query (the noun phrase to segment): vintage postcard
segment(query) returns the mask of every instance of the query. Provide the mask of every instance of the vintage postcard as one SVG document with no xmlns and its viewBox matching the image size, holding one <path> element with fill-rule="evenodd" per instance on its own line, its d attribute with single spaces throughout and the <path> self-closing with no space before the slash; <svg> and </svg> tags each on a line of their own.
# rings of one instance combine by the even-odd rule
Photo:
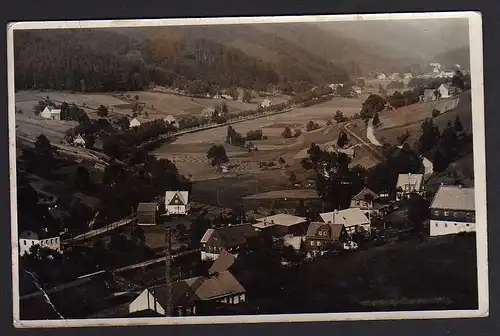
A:
<svg viewBox="0 0 500 336">
<path fill-rule="evenodd" d="M 14 325 L 21 328 L 183 324 L 203 324 L 483 317 L 488 315 L 487 223 L 481 14 L 471 12 L 438 13 L 53 22 L 18 22 L 8 25 L 9 102 Z"/>
</svg>

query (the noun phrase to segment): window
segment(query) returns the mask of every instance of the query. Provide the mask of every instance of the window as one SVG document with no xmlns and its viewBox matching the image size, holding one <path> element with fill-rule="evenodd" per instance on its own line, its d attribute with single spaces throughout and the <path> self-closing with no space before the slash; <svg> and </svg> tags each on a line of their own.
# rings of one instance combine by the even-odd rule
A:
<svg viewBox="0 0 500 336">
<path fill-rule="evenodd" d="M 444 211 L 444 216 L 449 216 L 449 212 L 448 211 Z"/>
<path fill-rule="evenodd" d="M 315 245 L 313 240 L 312 242 L 311 240 L 311 246 L 314 246 Z"/>
<path fill-rule="evenodd" d="M 469 225 L 471 224 L 466 224 L 467 227 L 471 226 Z"/>
<path fill-rule="evenodd" d="M 434 210 L 433 213 L 434 216 L 439 216 L 439 210 Z"/>
<path fill-rule="evenodd" d="M 34 241 L 30 242 L 33 243 L 30 245 L 34 245 Z"/>
<path fill-rule="evenodd" d="M 448 225 L 449 224 L 445 223 L 445 227 L 448 227 Z"/>
<path fill-rule="evenodd" d="M 24 245 L 27 245 L 27 241 L 25 239 L 24 241 Z"/>
<path fill-rule="evenodd" d="M 317 241 L 317 246 L 320 246 L 321 244 L 321 242 L 319 241 Z"/>
<path fill-rule="evenodd" d="M 436 222 L 435 227 L 438 227 L 438 223 L 437 224 Z"/>
</svg>

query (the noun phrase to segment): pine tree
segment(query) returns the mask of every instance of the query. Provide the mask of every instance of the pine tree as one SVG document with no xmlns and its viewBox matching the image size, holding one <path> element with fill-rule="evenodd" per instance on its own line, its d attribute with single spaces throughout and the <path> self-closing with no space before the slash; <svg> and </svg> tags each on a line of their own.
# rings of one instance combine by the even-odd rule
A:
<svg viewBox="0 0 500 336">
<path fill-rule="evenodd" d="M 457 116 L 454 123 L 454 130 L 459 133 L 463 131 L 464 129 L 459 117 Z"/>
<path fill-rule="evenodd" d="M 372 123 L 374 126 L 378 126 L 380 123 L 379 114 L 377 113 L 376 112 L 372 121 Z"/>
</svg>

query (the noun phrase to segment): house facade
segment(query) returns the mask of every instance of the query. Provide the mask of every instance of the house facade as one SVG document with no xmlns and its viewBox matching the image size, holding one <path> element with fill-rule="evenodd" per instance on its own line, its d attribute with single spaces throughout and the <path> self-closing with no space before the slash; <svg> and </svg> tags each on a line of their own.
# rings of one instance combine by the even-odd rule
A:
<svg viewBox="0 0 500 336">
<path fill-rule="evenodd" d="M 343 224 L 312 222 L 309 225 L 304 242 L 308 257 L 313 257 L 320 256 L 331 249 L 335 249 L 336 244 L 339 246 L 350 238 Z"/>
<path fill-rule="evenodd" d="M 423 174 L 415 174 L 409 173 L 407 174 L 399 174 L 396 187 L 396 201 L 399 201 L 403 199 L 413 193 L 421 194 L 423 190 Z"/>
<path fill-rule="evenodd" d="M 189 191 L 166 191 L 165 196 L 165 208 L 167 215 L 187 215 L 190 209 L 189 198 Z"/>
<path fill-rule="evenodd" d="M 250 224 L 241 224 L 239 225 L 232 225 L 220 228 L 212 229 L 207 229 L 204 235 L 200 241 L 201 249 L 201 260 L 216 260 L 224 250 L 236 257 L 238 257 L 238 254 L 241 248 L 247 244 L 248 239 L 258 236 L 258 231 Z"/>
<path fill-rule="evenodd" d="M 52 107 L 48 106 L 46 106 L 44 110 L 40 113 L 40 115 L 43 119 L 50 120 L 61 120 L 61 119 L 60 115 L 61 111 L 60 109 L 56 109 Z"/>
<path fill-rule="evenodd" d="M 22 232 L 19 236 L 19 255 L 30 254 L 30 250 L 32 246 L 37 245 L 43 248 L 47 248 L 61 253 L 61 239 L 59 235 L 47 232 L 41 232 L 37 233 L 33 231 L 27 230 Z"/>
<path fill-rule="evenodd" d="M 362 190 L 351 199 L 350 208 L 358 208 L 366 215 L 369 220 L 371 220 L 372 216 L 375 211 L 374 204 L 379 197 L 376 193 L 371 190 L 367 188 L 365 188 Z"/>
<path fill-rule="evenodd" d="M 476 232 L 475 213 L 475 207 L 474 188 L 467 188 L 459 186 L 447 186 L 441 185 L 433 199 L 430 208 L 430 236 L 438 236 L 452 234 L 456 234 L 462 232 Z"/>
<path fill-rule="evenodd" d="M 172 300 L 174 316 L 192 316 L 197 315 L 197 306 L 207 302 L 212 302 L 222 304 L 230 304 L 235 305 L 246 301 L 246 290 L 228 270 L 205 277 L 196 277 L 179 281 L 172 284 Z M 150 312 L 156 315 L 166 315 L 167 300 L 168 294 L 166 286 L 164 285 L 146 289 L 133 301 L 129 305 L 128 309 L 130 314 L 141 312 Z"/>
<path fill-rule="evenodd" d="M 79 134 L 78 134 L 73 141 L 73 144 L 77 146 L 81 146 L 81 147 L 85 146 L 86 142 L 84 138 Z"/>
<path fill-rule="evenodd" d="M 447 98 L 451 97 L 450 91 L 451 91 L 449 86 L 445 85 L 446 84 L 441 84 L 438 89 L 437 89 L 439 93 L 439 97 L 442 98 Z"/>
</svg>

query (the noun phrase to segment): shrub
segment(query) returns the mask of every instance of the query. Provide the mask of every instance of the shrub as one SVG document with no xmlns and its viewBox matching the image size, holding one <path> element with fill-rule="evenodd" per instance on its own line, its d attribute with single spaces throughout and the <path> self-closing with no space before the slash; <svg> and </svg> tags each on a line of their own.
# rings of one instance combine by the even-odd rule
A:
<svg viewBox="0 0 500 336">
<path fill-rule="evenodd" d="M 432 113 L 432 117 L 436 117 L 440 115 L 441 113 L 439 110 L 435 109 L 433 109 Z"/>
</svg>

